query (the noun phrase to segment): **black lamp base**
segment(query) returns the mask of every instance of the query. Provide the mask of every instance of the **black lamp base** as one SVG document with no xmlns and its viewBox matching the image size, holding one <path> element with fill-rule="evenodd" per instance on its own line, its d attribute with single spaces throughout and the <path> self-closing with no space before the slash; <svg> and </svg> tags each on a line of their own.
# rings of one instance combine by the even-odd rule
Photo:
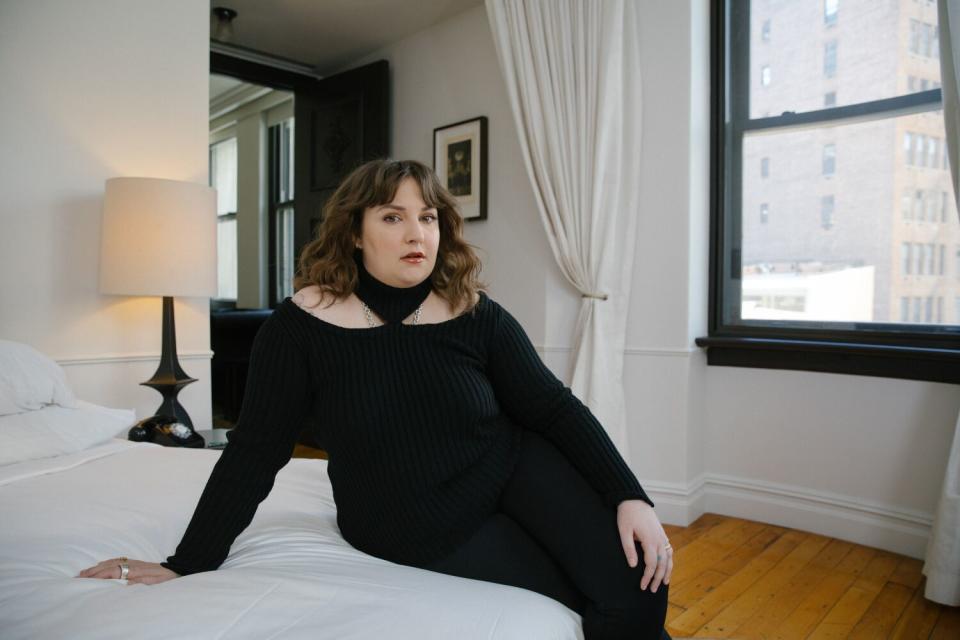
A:
<svg viewBox="0 0 960 640">
<path fill-rule="evenodd" d="M 193 431 L 194 427 L 190 418 L 183 406 L 177 401 L 177 395 L 182 388 L 198 380 L 189 376 L 182 370 L 177 357 L 173 297 L 164 295 L 163 300 L 162 333 L 162 348 L 160 362 L 157 370 L 149 380 L 141 383 L 158 391 L 164 399 L 155 414 L 173 417 Z"/>
</svg>

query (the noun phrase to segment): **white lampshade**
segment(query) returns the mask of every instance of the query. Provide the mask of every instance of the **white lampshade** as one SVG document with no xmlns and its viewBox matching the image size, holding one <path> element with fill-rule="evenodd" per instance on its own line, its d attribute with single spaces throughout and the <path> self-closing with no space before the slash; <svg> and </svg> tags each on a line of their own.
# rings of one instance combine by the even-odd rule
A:
<svg viewBox="0 0 960 640">
<path fill-rule="evenodd" d="M 124 178 L 107 179 L 102 219 L 101 245 L 100 291 L 107 294 L 165 296 L 212 297 L 217 293 L 217 236 L 216 191 L 207 185 L 155 178 Z"/>
</svg>

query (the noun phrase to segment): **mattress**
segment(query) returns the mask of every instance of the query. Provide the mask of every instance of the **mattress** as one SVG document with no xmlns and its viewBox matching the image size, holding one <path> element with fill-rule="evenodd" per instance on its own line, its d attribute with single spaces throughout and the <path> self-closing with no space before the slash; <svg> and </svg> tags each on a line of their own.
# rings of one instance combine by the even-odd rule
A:
<svg viewBox="0 0 960 640">
<path fill-rule="evenodd" d="M 554 600 L 528 590 L 455 577 L 388 562 L 353 549 L 340 535 L 325 460 L 293 459 L 278 475 L 272 493 L 260 506 L 251 525 L 238 537 L 220 570 L 186 576 L 157 585 L 127 585 L 125 581 L 74 578 L 79 571 L 102 560 L 120 556 L 156 562 L 171 554 L 183 533 L 219 451 L 171 448 L 116 439 L 79 453 L 0 466 L 0 637 L 9 640 L 24 638 L 172 638 L 451 639 L 582 639 L 579 615 Z"/>
</svg>

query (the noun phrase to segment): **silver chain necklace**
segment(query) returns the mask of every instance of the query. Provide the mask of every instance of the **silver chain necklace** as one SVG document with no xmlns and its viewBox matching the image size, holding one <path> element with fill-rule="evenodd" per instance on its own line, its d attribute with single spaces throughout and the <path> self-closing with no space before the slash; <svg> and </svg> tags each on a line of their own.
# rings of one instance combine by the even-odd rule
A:
<svg viewBox="0 0 960 640">
<path fill-rule="evenodd" d="M 365 303 L 361 301 L 364 313 L 368 324 L 370 328 L 379 326 L 374 320 L 370 308 Z M 411 324 L 417 325 L 419 322 L 422 310 L 422 304 L 413 312 L 413 319 Z"/>
</svg>

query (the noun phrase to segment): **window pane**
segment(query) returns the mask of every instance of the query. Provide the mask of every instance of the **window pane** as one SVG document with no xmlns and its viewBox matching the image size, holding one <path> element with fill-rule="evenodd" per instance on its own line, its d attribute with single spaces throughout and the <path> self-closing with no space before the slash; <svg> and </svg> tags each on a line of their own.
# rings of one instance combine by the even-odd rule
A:
<svg viewBox="0 0 960 640">
<path fill-rule="evenodd" d="M 836 107 L 892 97 L 920 90 L 923 79 L 929 89 L 940 85 L 936 4 L 911 0 L 865 1 L 842 4 L 828 0 L 814 1 L 753 0 L 750 4 L 750 119 L 779 115 L 786 111 L 805 112 L 823 108 L 827 92 L 836 92 Z M 776 68 L 778 82 L 774 83 L 762 75 L 764 69 Z M 769 22 L 774 37 L 764 42 L 764 24 Z M 911 75 L 914 79 L 912 88 L 908 86 Z"/>
<path fill-rule="evenodd" d="M 217 233 L 218 255 L 218 292 L 217 297 L 221 299 L 237 299 L 237 243 L 236 218 L 223 218 L 218 220 Z"/>
<path fill-rule="evenodd" d="M 217 190 L 217 211 L 218 215 L 237 212 L 237 138 L 231 138 L 210 146 L 210 185 Z"/>
<path fill-rule="evenodd" d="M 742 318 L 851 322 L 924 322 L 960 324 L 953 305 L 946 305 L 942 314 L 936 311 L 935 297 L 960 297 L 960 230 L 949 173 L 938 165 L 912 166 L 902 140 L 923 139 L 923 155 L 927 157 L 927 140 L 937 140 L 938 149 L 944 136 L 942 112 L 936 111 L 847 125 L 747 135 L 742 148 L 744 166 L 753 166 L 764 156 L 779 170 L 762 180 L 756 171 L 743 172 L 742 212 L 776 210 L 778 215 L 767 220 L 755 215 L 742 215 Z M 957 249 L 941 253 L 953 255 L 956 265 L 942 265 L 940 245 Z"/>
<path fill-rule="evenodd" d="M 278 209 L 276 219 L 276 233 L 277 279 L 276 286 L 278 301 L 293 295 L 294 256 L 294 207 L 285 207 Z"/>
</svg>

